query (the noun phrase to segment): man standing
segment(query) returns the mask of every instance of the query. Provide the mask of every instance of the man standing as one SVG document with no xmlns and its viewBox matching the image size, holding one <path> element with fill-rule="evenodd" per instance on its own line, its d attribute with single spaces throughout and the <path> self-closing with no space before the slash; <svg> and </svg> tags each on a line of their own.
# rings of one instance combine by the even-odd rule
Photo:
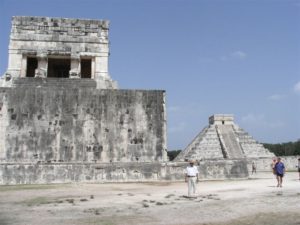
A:
<svg viewBox="0 0 300 225">
<path fill-rule="evenodd" d="M 271 165 L 272 171 L 274 175 L 276 175 L 275 166 L 277 162 L 277 158 L 273 158 Z"/>
<path fill-rule="evenodd" d="M 252 162 L 252 174 L 255 173 L 256 175 L 256 166 L 255 162 Z"/>
<path fill-rule="evenodd" d="M 298 158 L 298 167 L 299 179 L 300 181 L 300 158 Z"/>
<path fill-rule="evenodd" d="M 282 187 L 282 182 L 285 171 L 285 167 L 283 163 L 282 164 L 281 159 L 279 156 L 277 159 L 277 163 L 275 165 L 275 169 L 277 181 L 278 182 L 277 187 Z"/>
<path fill-rule="evenodd" d="M 189 166 L 187 166 L 186 171 L 185 178 L 185 182 L 189 183 L 188 184 L 188 197 L 194 197 L 192 196 L 196 194 L 196 183 L 198 182 L 199 178 L 199 174 L 197 166 L 194 165 L 195 163 L 194 159 L 189 161 Z"/>
</svg>

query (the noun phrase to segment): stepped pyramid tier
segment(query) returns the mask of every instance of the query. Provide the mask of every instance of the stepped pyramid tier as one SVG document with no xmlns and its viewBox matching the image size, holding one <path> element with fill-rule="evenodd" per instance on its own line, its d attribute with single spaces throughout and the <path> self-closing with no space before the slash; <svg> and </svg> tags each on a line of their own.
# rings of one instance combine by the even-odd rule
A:
<svg viewBox="0 0 300 225">
<path fill-rule="evenodd" d="M 263 147 L 263 145 L 259 143 L 251 136 L 240 127 L 234 123 L 234 116 L 230 114 L 216 114 L 209 117 L 209 125 L 203 129 L 185 149 L 178 155 L 174 161 L 183 161 L 191 159 L 197 160 L 206 159 L 236 159 L 257 158 L 274 157 L 274 154 L 267 149 Z"/>
</svg>

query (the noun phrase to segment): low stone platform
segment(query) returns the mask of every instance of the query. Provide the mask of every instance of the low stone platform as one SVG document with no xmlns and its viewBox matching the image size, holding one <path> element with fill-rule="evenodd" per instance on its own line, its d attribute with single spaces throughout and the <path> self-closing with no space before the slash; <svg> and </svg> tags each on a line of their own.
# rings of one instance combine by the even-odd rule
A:
<svg viewBox="0 0 300 225">
<path fill-rule="evenodd" d="M 187 163 L 185 162 L 167 162 L 163 163 L 155 162 L 149 163 L 145 162 L 111 163 L 81 163 L 76 163 L 0 163 L 0 184 L 4 185 L 25 184 L 65 183 L 80 182 L 94 183 L 101 182 L 142 182 L 166 180 L 170 180 L 175 181 L 184 179 L 184 173 Z M 200 162 L 199 168 L 200 174 L 200 179 L 205 180 L 209 180 L 239 178 L 247 178 L 248 174 L 247 163 L 242 160 L 210 160 Z"/>
</svg>

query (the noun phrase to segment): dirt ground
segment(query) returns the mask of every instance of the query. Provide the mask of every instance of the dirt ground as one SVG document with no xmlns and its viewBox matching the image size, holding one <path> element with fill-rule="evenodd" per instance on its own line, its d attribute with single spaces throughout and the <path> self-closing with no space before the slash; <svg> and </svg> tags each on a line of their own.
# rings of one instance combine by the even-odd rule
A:
<svg viewBox="0 0 300 225">
<path fill-rule="evenodd" d="M 90 184 L 74 184 L 31 185 L 9 186 L 0 186 L 0 225 L 186 225 L 238 225 L 245 224 L 300 225 L 300 183 L 297 172 L 290 172 L 285 176 L 283 188 L 277 188 L 275 179 L 271 173 L 259 173 L 246 180 L 206 181 L 198 182 L 198 198 L 189 199 L 185 197 L 187 193 L 187 185 L 183 182 L 130 183 Z"/>
</svg>

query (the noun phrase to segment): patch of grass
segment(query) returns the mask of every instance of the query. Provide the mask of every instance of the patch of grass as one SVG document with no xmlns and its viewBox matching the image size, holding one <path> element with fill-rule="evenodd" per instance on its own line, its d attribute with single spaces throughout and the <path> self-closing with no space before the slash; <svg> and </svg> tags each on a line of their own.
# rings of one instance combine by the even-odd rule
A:
<svg viewBox="0 0 300 225">
<path fill-rule="evenodd" d="M 3 225 L 8 225 L 15 224 L 16 222 L 16 218 L 10 218 L 5 216 L 7 215 L 3 215 L 5 214 L 0 212 L 0 224 Z"/>
<path fill-rule="evenodd" d="M 143 203 L 143 207 L 146 208 L 150 207 L 149 206 L 147 203 Z"/>
<path fill-rule="evenodd" d="M 274 213 L 258 213 L 253 215 L 242 217 L 228 221 L 222 223 L 218 223 L 218 225 L 238 225 L 242 224 L 247 225 L 257 225 L 264 224 L 281 225 L 285 224 L 294 225 L 298 225 L 300 224 L 299 213 L 297 212 L 283 212 L 279 213 L 278 212 Z M 217 225 L 214 223 L 212 223 L 212 225 Z"/>
<path fill-rule="evenodd" d="M 109 219 L 99 218 L 90 218 L 88 219 L 87 219 L 81 222 L 81 224 L 88 225 L 116 225 L 116 223 Z"/>
<path fill-rule="evenodd" d="M 165 204 L 166 203 L 158 202 L 155 204 L 160 206 Z"/>
<path fill-rule="evenodd" d="M 166 196 L 165 197 L 165 198 L 169 198 L 175 196 L 174 194 L 170 194 Z"/>
<path fill-rule="evenodd" d="M 116 223 L 112 221 L 108 220 L 105 221 L 101 220 L 100 221 L 99 225 L 116 225 Z"/>
<path fill-rule="evenodd" d="M 21 202 L 21 204 L 26 204 L 27 206 L 31 206 L 45 204 L 49 204 L 54 203 L 54 201 L 46 197 L 37 197 L 35 198 L 34 198 L 27 200 Z"/>
<path fill-rule="evenodd" d="M 68 203 L 73 204 L 75 203 L 75 199 L 72 198 L 75 196 L 71 196 L 55 197 L 57 198 L 41 196 L 40 197 L 36 197 L 31 199 L 20 202 L 17 203 L 28 205 L 27 206 L 41 205 L 44 204 L 57 204 Z M 85 201 L 89 201 L 86 199 L 80 199 L 81 202 Z"/>
<path fill-rule="evenodd" d="M 152 186 L 168 186 L 172 184 L 171 182 L 162 181 L 160 182 L 145 182 L 147 185 Z"/>
<path fill-rule="evenodd" d="M 104 209 L 102 208 L 89 208 L 91 209 L 87 209 L 82 212 L 87 213 L 92 213 L 96 215 L 100 215 L 102 211 L 103 213 Z"/>
<path fill-rule="evenodd" d="M 74 199 L 66 199 L 67 202 L 71 204 L 74 204 Z"/>
<path fill-rule="evenodd" d="M 92 217 L 77 220 L 79 225 L 111 225 L 130 224 L 134 224 L 132 225 L 139 224 L 149 224 L 151 221 L 153 225 L 153 218 L 149 218 L 146 216 L 142 218 L 138 218 L 138 216 L 137 215 L 131 216 L 133 215 L 127 216 L 117 216 L 115 215 L 114 217 L 108 216 L 110 217 L 104 216 L 100 216 L 102 217 L 96 216 L 90 216 Z"/>
<path fill-rule="evenodd" d="M 6 185 L 0 186 L 0 192 L 11 191 L 29 190 L 40 190 L 55 189 L 65 187 L 69 187 L 72 185 L 68 184 L 36 184 L 32 185 Z"/>
</svg>

